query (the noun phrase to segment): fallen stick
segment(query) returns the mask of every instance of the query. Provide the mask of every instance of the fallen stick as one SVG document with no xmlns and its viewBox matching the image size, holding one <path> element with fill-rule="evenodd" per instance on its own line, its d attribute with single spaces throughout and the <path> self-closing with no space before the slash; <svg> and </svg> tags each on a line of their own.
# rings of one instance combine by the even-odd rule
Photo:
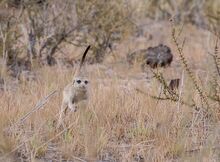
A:
<svg viewBox="0 0 220 162">
<path fill-rule="evenodd" d="M 43 99 L 42 101 L 38 102 L 34 108 L 26 114 L 20 119 L 15 123 L 13 124 L 16 124 L 20 122 L 24 122 L 28 117 L 29 116 L 36 111 L 43 107 L 49 100 L 57 91 L 58 90 L 55 90 L 52 92 Z"/>
</svg>

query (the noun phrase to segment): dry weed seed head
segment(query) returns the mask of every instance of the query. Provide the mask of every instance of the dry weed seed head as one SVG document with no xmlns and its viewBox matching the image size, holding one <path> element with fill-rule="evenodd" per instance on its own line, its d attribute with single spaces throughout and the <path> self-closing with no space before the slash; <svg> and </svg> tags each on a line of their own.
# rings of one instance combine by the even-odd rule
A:
<svg viewBox="0 0 220 162">
<path fill-rule="evenodd" d="M 173 27 L 172 32 L 172 38 L 174 43 L 177 48 L 180 59 L 183 65 L 183 69 L 184 68 L 191 79 L 195 88 L 197 91 L 201 99 L 202 104 L 204 102 L 206 106 L 206 110 L 207 109 L 210 107 L 208 101 L 207 96 L 203 90 L 201 88 L 196 80 L 196 79 L 193 73 L 189 67 L 187 62 L 183 54 L 183 48 L 185 41 L 183 41 L 183 44 L 181 48 L 177 40 L 178 36 L 177 38 L 176 33 L 175 27 Z"/>
</svg>

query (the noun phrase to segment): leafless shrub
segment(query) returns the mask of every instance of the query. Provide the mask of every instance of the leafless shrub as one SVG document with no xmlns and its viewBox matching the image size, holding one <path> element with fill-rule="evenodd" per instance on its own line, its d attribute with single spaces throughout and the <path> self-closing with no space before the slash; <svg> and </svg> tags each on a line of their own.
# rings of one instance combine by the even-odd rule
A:
<svg viewBox="0 0 220 162">
<path fill-rule="evenodd" d="M 20 33 L 15 29 L 17 28 L 16 21 L 16 17 L 14 17 L 13 13 L 11 13 L 6 10 L 2 9 L 0 13 L 1 20 L 0 21 L 0 52 L 1 62 L 0 67 L 1 65 L 1 70 L 0 72 L 3 78 L 5 78 L 8 70 L 12 70 L 13 72 L 14 67 L 18 65 L 18 59 L 19 49 L 17 49 L 18 41 L 19 37 L 20 39 Z"/>
<path fill-rule="evenodd" d="M 210 30 L 211 31 L 215 34 L 220 38 L 220 28 L 219 30 L 220 22 L 220 1 L 216 0 L 212 0 L 214 1 L 206 1 L 206 4 L 204 8 L 205 13 L 208 20 L 209 25 L 208 23 L 208 25 Z"/>
<path fill-rule="evenodd" d="M 126 8 L 124 0 L 119 2 L 115 0 L 111 1 L 104 1 L 94 0 L 90 1 L 86 0 L 81 1 L 77 1 L 76 5 L 76 9 L 78 18 L 78 23 L 82 24 L 82 27 L 80 31 L 84 33 L 77 42 L 80 44 L 92 44 L 93 46 L 92 50 L 94 55 L 92 61 L 93 62 L 102 62 L 108 48 L 110 48 L 114 42 L 118 42 L 127 36 L 131 32 L 133 28 L 133 24 L 129 19 L 130 11 Z"/>
<path fill-rule="evenodd" d="M 27 51 L 28 55 L 31 60 L 36 57 L 43 60 L 47 64 L 51 65 L 55 64 L 54 55 L 57 51 L 68 38 L 73 37 L 73 33 L 78 26 L 76 24 L 76 17 L 71 15 L 76 15 L 74 8 L 75 4 L 74 1 L 68 1 L 62 2 L 58 1 L 55 3 L 51 1 L 46 2 L 41 4 L 34 2 L 23 3 L 24 7 L 23 16 L 24 22 L 23 20 L 22 29 L 23 33 L 26 39 Z"/>
<path fill-rule="evenodd" d="M 176 0 L 178 1 L 166 0 L 168 1 L 163 0 L 153 1 L 155 0 L 151 0 L 147 1 L 143 1 L 142 8 L 145 17 L 148 17 L 152 19 L 161 20 L 168 19 L 173 16 L 175 17 L 177 23 L 182 22 L 191 23 L 201 27 L 205 27 L 205 21 L 203 16 L 203 12 L 204 2 L 206 1 L 196 0 L 187 1 L 185 0 Z"/>
<path fill-rule="evenodd" d="M 220 61 L 219 54 L 218 39 L 217 35 L 216 37 L 215 48 L 213 54 L 211 52 L 211 55 L 214 61 L 214 69 L 213 67 L 214 71 L 212 72 L 214 72 L 211 82 L 211 90 L 209 96 L 210 99 L 214 101 L 218 102 L 218 106 L 220 103 L 220 95 L 219 97 L 220 87 L 219 83 L 220 75 L 220 64 L 219 59 Z"/>
<path fill-rule="evenodd" d="M 7 1 L 2 1 L 1 5 L 2 9 L 0 13 L 1 25 L 1 33 L 0 48 L 2 52 L 2 56 L 3 60 L 7 60 L 5 64 L 7 68 L 13 69 L 13 76 L 19 77 L 22 70 L 30 70 L 41 65 L 53 65 L 57 63 L 56 57 L 56 53 L 65 48 L 67 44 L 70 44 L 79 47 L 84 46 L 88 44 L 92 44 L 92 52 L 93 54 L 90 59 L 91 62 L 102 62 L 107 52 L 108 47 L 112 51 L 112 44 L 121 40 L 129 34 L 133 26 L 129 19 L 129 12 L 124 1 L 119 2 L 115 0 L 113 1 L 103 1 L 95 0 L 91 1 L 83 0 L 85 1 L 74 0 L 76 1 L 67 0 L 61 1 L 57 0 L 53 1 L 47 0 L 9 0 Z"/>
<path fill-rule="evenodd" d="M 187 105 L 193 108 L 197 111 L 199 110 L 201 117 L 204 122 L 207 122 L 207 119 L 210 118 L 210 114 L 213 118 L 216 114 L 212 112 L 218 111 L 216 106 L 213 106 L 217 104 L 212 104 L 212 107 L 210 103 L 217 103 L 218 106 L 219 104 L 219 77 L 216 77 L 219 73 L 218 44 L 218 38 L 217 38 L 215 46 L 214 54 L 212 54 L 214 60 L 215 72 L 215 76 L 213 80 L 213 82 L 212 87 L 214 91 L 210 95 L 207 91 L 207 90 L 203 85 L 202 87 L 202 83 L 198 81 L 193 71 L 190 67 L 187 60 L 184 55 L 183 50 L 183 48 L 185 44 L 185 39 L 182 44 L 183 45 L 180 45 L 179 40 L 179 34 L 177 34 L 178 29 L 174 27 L 173 26 L 172 33 L 172 37 L 175 45 L 178 51 L 178 54 L 180 59 L 182 63 L 182 66 L 184 70 L 187 74 L 190 79 L 191 84 L 192 83 L 200 98 L 201 102 L 200 104 L 196 103 L 195 103 L 194 99 L 191 99 L 191 101 L 184 101 L 180 98 L 180 94 L 178 92 L 174 91 L 174 89 L 179 87 L 179 81 L 181 80 L 177 79 L 171 80 L 172 81 L 168 84 L 167 84 L 162 73 L 160 73 L 153 71 L 154 77 L 162 84 L 163 88 L 163 95 L 166 97 L 156 96 L 151 96 L 154 98 L 160 100 L 169 100 L 183 104 Z"/>
</svg>

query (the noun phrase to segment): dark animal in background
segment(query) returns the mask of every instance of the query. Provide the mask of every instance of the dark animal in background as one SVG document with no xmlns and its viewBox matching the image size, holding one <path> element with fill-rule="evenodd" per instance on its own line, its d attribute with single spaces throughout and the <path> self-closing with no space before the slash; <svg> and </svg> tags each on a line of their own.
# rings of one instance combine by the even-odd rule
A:
<svg viewBox="0 0 220 162">
<path fill-rule="evenodd" d="M 152 68 L 163 67 L 169 66 L 171 63 L 173 59 L 173 55 L 170 48 L 167 46 L 162 44 L 158 44 L 160 45 L 154 47 L 150 47 L 147 49 L 143 49 L 136 51 L 132 53 L 127 56 L 127 60 L 130 65 L 134 65 L 136 63 L 140 63 L 143 70 L 147 64 L 149 66 Z"/>
<path fill-rule="evenodd" d="M 177 79 L 172 79 L 170 82 L 168 87 L 172 90 L 178 89 L 179 87 L 180 79 L 179 78 Z"/>
<path fill-rule="evenodd" d="M 164 67 L 171 64 L 173 57 L 173 56 L 169 47 L 165 45 L 160 44 L 159 46 L 153 47 L 149 47 L 147 50 L 146 57 L 145 55 L 146 59 L 146 63 L 148 66 L 149 64 L 151 68 L 162 67 Z"/>
</svg>

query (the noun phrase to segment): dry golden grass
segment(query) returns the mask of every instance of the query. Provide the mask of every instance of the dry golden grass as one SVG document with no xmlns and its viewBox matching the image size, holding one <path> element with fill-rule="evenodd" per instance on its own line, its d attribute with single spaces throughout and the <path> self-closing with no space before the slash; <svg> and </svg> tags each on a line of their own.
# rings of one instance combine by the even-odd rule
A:
<svg viewBox="0 0 220 162">
<path fill-rule="evenodd" d="M 111 3 L 119 7 L 116 12 L 111 7 L 106 10 L 104 2 L 101 6 L 101 14 L 95 19 L 88 19 L 89 24 L 97 30 L 92 31 L 91 40 L 85 35 L 86 42 L 81 43 L 93 42 L 93 46 L 99 47 L 96 39 L 92 39 L 95 35 L 98 39 L 102 34 L 99 27 L 104 25 L 103 32 L 108 33 L 121 31 L 124 39 L 119 43 L 102 65 L 87 65 L 90 81 L 90 98 L 88 107 L 80 107 L 76 113 L 68 113 L 64 120 L 64 128 L 56 128 L 62 97 L 62 88 L 71 81 L 75 69 L 66 69 L 58 66 L 38 68 L 33 61 L 33 66 L 37 73 L 36 80 L 22 82 L 14 89 L 9 87 L 10 90 L 4 92 L 0 91 L 0 162 L 12 162 L 29 161 L 33 162 L 60 161 L 96 161 L 105 162 L 120 161 L 125 162 L 162 161 L 220 161 L 220 120 L 219 101 L 213 101 L 206 92 L 212 93 L 218 86 L 212 88 L 210 84 L 218 76 L 208 53 L 214 49 L 215 42 L 211 38 L 211 33 L 188 24 L 185 25 L 177 45 L 172 40 L 171 23 L 167 21 L 153 21 L 160 19 L 164 20 L 179 13 L 180 21 L 191 22 L 191 12 L 194 16 L 194 9 L 197 5 L 196 0 L 186 4 L 184 0 L 173 1 L 174 7 L 167 1 L 130 0 L 125 7 L 129 10 L 129 21 L 121 26 L 124 15 L 124 5 L 122 0 L 118 6 L 116 1 Z M 180 77 L 182 81 L 179 91 L 181 99 L 174 102 L 167 100 L 157 101 L 151 97 L 159 95 L 161 86 L 156 79 L 147 80 L 145 74 L 141 73 L 139 67 L 129 69 L 125 62 L 126 55 L 136 50 L 158 45 L 162 42 L 171 48 L 175 58 L 170 68 L 161 70 L 167 80 Z M 21 42 L 13 38 L 20 34 L 19 27 L 23 21 L 15 12 L 17 20 L 10 30 L 7 41 L 0 46 L 0 50 L 8 54 L 16 54 L 14 49 L 18 49 L 19 57 L 26 57 L 26 47 L 19 48 L 25 39 L 21 37 Z M 219 7 L 215 7 L 219 0 L 214 1 L 209 4 L 205 10 L 211 27 L 218 32 L 219 26 Z M 56 52 L 56 57 L 68 57 L 73 59 L 80 58 L 83 49 L 75 48 L 68 44 L 62 44 L 62 50 Z M 44 31 L 56 30 L 73 24 L 67 15 L 75 11 L 70 9 L 65 12 L 61 12 L 65 19 L 52 19 L 57 21 L 55 28 L 43 23 L 43 28 L 50 26 Z M 0 74 L 6 81 L 5 85 L 10 86 L 9 79 L 6 68 L 0 62 Z M 133 34 L 133 23 L 143 28 L 143 32 L 140 37 L 128 36 Z M 175 48 L 186 38 L 186 43 L 182 54 L 182 49 Z M 193 100 L 198 107 L 182 105 L 181 100 L 191 105 Z M 7 17 L 8 12 L 12 12 L 1 7 L 3 17 Z M 45 102 L 45 97 L 55 90 L 57 92 Z M 84 15 L 86 10 L 91 11 L 82 3 L 82 7 L 86 7 L 80 14 Z M 207 104 L 211 108 L 205 112 L 204 109 Z M 181 61 L 188 63 L 181 68 Z M 35 106 L 43 105 L 34 112 Z M 118 20 L 120 16 L 114 13 L 121 13 L 122 18 Z M 4 45 L 8 46 L 8 50 L 3 50 Z M 12 46 L 15 40 L 20 42 Z M 213 92 L 215 98 L 220 95 Z M 57 6 L 58 12 L 63 7 Z M 206 105 L 201 102 L 208 100 Z M 215 58 L 219 61 L 217 52 Z M 43 34 L 42 39 L 48 36 Z M 154 20 L 148 20 L 150 16 Z M 50 14 L 48 9 L 46 14 Z"/>
<path fill-rule="evenodd" d="M 219 127 L 216 122 L 209 125 L 203 125 L 203 120 L 200 113 L 189 107 L 168 101 L 160 101 L 159 103 L 147 95 L 138 92 L 134 89 L 144 83 L 140 80 L 135 79 L 123 80 L 116 77 L 111 78 L 96 69 L 100 68 L 91 66 L 94 71 L 90 76 L 91 82 L 91 94 L 88 108 L 83 108 L 74 113 L 67 115 L 65 119 L 66 129 L 56 129 L 57 113 L 58 115 L 61 102 L 61 95 L 60 90 L 71 80 L 72 70 L 65 70 L 57 68 L 45 68 L 39 72 L 40 77 L 35 81 L 24 83 L 20 85 L 16 93 L 6 92 L 1 94 L 0 103 L 1 107 L 0 114 L 1 118 L 0 127 L 1 131 L 0 138 L 0 145 L 1 161 L 12 161 L 13 158 L 18 160 L 22 158 L 28 161 L 56 159 L 60 161 L 64 159 L 76 161 L 106 159 L 120 161 L 137 161 L 141 159 L 145 161 L 164 161 L 179 160 L 192 161 L 200 159 L 205 161 L 219 159 L 218 154 L 219 152 L 217 147 L 219 135 L 218 131 Z M 37 111 L 32 113 L 24 122 L 18 122 L 15 126 L 14 124 L 35 106 L 41 100 L 53 90 L 58 90 L 58 93 L 51 97 L 48 103 L 43 107 Z M 159 88 L 157 82 L 153 81 L 147 92 L 157 95 Z M 198 95 L 191 94 L 193 98 L 198 100 Z M 101 79 L 97 82 L 96 78 L 105 78 L 105 81 Z M 136 84 L 125 84 L 133 81 Z M 184 90 L 184 95 L 188 94 Z"/>
<path fill-rule="evenodd" d="M 89 107 L 85 108 L 81 107 L 76 113 L 68 113 L 64 120 L 66 124 L 64 128 L 56 129 L 56 124 L 61 103 L 62 96 L 61 95 L 62 88 L 71 81 L 73 75 L 74 69 L 62 69 L 59 67 L 45 67 L 37 71 L 38 75 L 36 81 L 23 82 L 19 85 L 16 91 L 0 92 L 0 161 L 44 161 L 55 160 L 60 161 L 64 160 L 75 161 L 96 161 L 100 160 L 119 161 L 219 161 L 219 133 L 220 129 L 219 122 L 219 105 L 213 102 L 208 104 L 217 108 L 211 110 L 211 118 L 204 119 L 202 108 L 199 110 L 183 105 L 178 102 L 166 101 L 158 101 L 150 97 L 150 95 L 158 95 L 160 91 L 160 85 L 154 78 L 148 83 L 144 76 L 140 72 L 138 68 L 129 69 L 122 61 L 118 63 L 103 65 L 88 65 L 87 68 L 91 82 Z M 202 48 L 203 41 L 197 37 L 195 32 L 195 37 L 189 37 L 188 42 L 184 51 L 187 61 L 191 57 L 190 67 L 195 75 L 195 78 L 203 89 L 210 89 L 208 81 L 212 79 L 208 71 L 211 67 L 209 63 L 204 66 L 205 51 Z M 189 104 L 193 98 L 197 105 L 202 105 L 200 98 L 186 72 L 183 73 L 181 68 L 176 65 L 180 62 L 174 46 L 166 39 L 171 39 L 170 36 L 160 40 L 171 45 L 175 57 L 174 64 L 169 68 L 162 71 L 167 79 L 179 77 L 183 79 L 183 83 L 179 90 L 181 93 L 181 98 Z M 43 99 L 54 90 L 58 90 L 44 106 L 31 114 L 23 122 L 19 121 L 38 104 L 42 104 Z M 117 49 L 117 56 L 123 58 L 123 54 L 127 53 L 129 49 L 133 49 L 138 42 L 132 42 L 133 47 L 127 42 L 124 43 L 124 47 Z M 138 47 L 144 47 L 145 42 L 141 42 Z M 144 93 L 135 90 L 140 88 Z M 157 38 L 151 42 L 155 43 Z M 192 35 L 189 31 L 187 35 Z M 197 39 L 202 42 L 196 42 Z M 206 37 L 205 33 L 202 38 Z"/>
</svg>

